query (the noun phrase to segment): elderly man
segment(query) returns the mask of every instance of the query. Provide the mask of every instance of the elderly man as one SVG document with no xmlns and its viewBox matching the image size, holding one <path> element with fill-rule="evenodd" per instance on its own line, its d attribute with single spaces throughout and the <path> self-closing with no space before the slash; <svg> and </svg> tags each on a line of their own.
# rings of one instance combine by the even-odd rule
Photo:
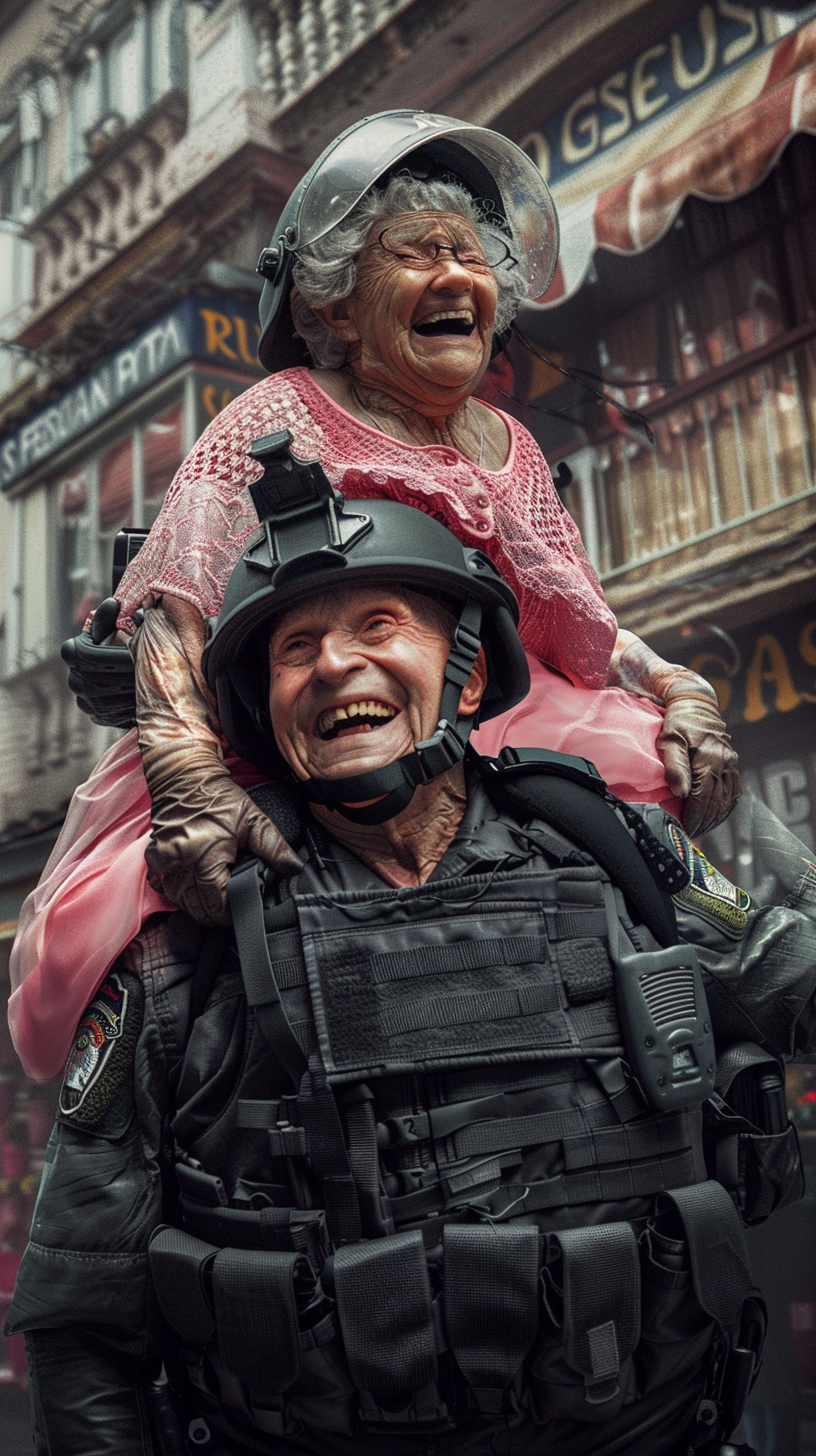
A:
<svg viewBox="0 0 816 1456">
<path fill-rule="evenodd" d="M 781 1061 L 813 1038 L 815 872 L 790 838 L 774 850 L 786 907 L 760 911 L 713 870 L 662 810 L 620 805 L 585 761 L 513 751 L 486 761 L 466 747 L 472 726 L 518 702 L 527 686 L 514 597 L 487 558 L 430 517 L 393 501 L 344 502 L 319 469 L 288 456 L 286 434 L 257 444 L 265 475 L 251 489 L 264 528 L 235 568 L 203 662 L 227 737 L 240 754 L 290 777 L 254 793 L 294 848 L 286 875 L 245 860 L 231 877 L 232 931 L 205 930 L 181 911 L 158 918 L 128 948 L 86 1011 L 65 1073 L 54 1138 L 8 1327 L 27 1332 L 38 1452 L 52 1456 L 178 1456 L 181 1452 L 399 1456 L 557 1452 L 562 1456 L 668 1456 L 727 1451 L 761 1351 L 765 1315 L 747 1264 L 739 1215 L 757 1222 L 802 1191 L 795 1135 L 785 1122 Z"/>
</svg>

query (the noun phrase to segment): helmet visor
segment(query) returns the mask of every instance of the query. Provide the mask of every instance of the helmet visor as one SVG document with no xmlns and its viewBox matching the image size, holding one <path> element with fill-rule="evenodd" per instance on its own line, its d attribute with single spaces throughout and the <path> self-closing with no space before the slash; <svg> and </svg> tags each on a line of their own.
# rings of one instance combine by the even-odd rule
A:
<svg viewBox="0 0 816 1456">
<path fill-rule="evenodd" d="M 295 248 L 310 245 L 326 235 L 343 220 L 376 181 L 415 150 L 442 137 L 449 137 L 472 154 L 490 173 L 500 193 L 508 219 L 522 247 L 531 298 L 540 298 L 549 286 L 557 262 L 559 233 L 556 211 L 548 188 L 536 165 L 519 147 L 498 133 L 447 117 L 421 112 L 396 111 L 365 120 L 350 129 L 320 158 L 305 181 L 297 217 Z"/>
</svg>

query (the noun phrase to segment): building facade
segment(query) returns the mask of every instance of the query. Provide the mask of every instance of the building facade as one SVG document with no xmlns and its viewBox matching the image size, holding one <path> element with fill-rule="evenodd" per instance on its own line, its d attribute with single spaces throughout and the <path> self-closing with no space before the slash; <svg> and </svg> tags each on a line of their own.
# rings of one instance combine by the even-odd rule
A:
<svg viewBox="0 0 816 1456">
<path fill-rule="evenodd" d="M 258 377 L 255 262 L 293 185 L 330 138 L 361 115 L 396 106 L 438 111 L 497 128 L 524 146 L 548 178 L 562 219 L 562 260 L 548 296 L 519 319 L 524 335 L 492 369 L 484 393 L 532 428 L 554 466 L 565 461 L 573 480 L 563 489 L 617 616 L 669 658 L 690 663 L 715 683 L 750 785 L 807 844 L 816 845 L 816 257 L 816 4 L 681 0 L 520 0 L 503 10 L 487 0 L 9 0 L 0 14 L 0 937 L 7 952 L 23 898 L 42 870 L 72 793 L 112 738 L 81 715 L 67 689 L 58 646 L 109 591 L 112 538 L 123 525 L 150 525 L 178 465 L 208 420 Z M 26 1163 L 10 1151 L 0 1183 L 0 1245 L 14 1254 L 42 1152 Z M 790 1290 L 790 1331 L 805 1384 L 816 1388 L 816 1284 L 801 1264 Z M 750 891 L 757 875 L 749 816 L 739 811 L 713 837 L 710 853 Z M 17 1087 L 0 1119 L 22 1142 L 30 1096 L 17 1078 L 10 1044 L 0 1041 L 0 1078 Z M 816 1094 L 801 1068 L 792 1080 L 803 1133 Z"/>
</svg>

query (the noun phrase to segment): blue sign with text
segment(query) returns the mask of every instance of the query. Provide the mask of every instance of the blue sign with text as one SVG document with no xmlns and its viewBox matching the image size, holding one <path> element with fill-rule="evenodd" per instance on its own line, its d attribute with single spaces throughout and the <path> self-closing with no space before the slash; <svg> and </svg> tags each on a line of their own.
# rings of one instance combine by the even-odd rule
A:
<svg viewBox="0 0 816 1456">
<path fill-rule="evenodd" d="M 62 397 L 32 417 L 0 444 L 0 486 L 4 491 L 61 448 L 84 433 L 187 359 L 202 359 L 245 372 L 264 374 L 256 353 L 259 330 L 255 309 L 223 299 L 198 299 L 190 297 L 181 302 L 131 342 L 66 391 Z"/>
<path fill-rule="evenodd" d="M 538 165 L 549 185 L 554 185 L 681 102 L 700 89 L 777 43 L 782 34 L 801 25 L 816 12 L 816 5 L 798 6 L 795 18 L 782 7 L 739 3 L 734 0 L 714 0 L 680 21 L 671 30 L 604 79 L 583 91 L 563 110 L 544 121 L 539 129 L 529 132 L 519 143 Z"/>
</svg>

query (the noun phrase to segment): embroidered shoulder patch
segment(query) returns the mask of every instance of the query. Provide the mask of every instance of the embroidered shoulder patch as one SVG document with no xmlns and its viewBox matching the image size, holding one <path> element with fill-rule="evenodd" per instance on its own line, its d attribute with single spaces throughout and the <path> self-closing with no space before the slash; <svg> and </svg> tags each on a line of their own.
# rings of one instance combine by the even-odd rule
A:
<svg viewBox="0 0 816 1456">
<path fill-rule="evenodd" d="M 674 900 L 732 938 L 738 939 L 745 933 L 751 901 L 747 893 L 727 880 L 708 860 L 676 823 L 669 823 L 667 827 L 673 849 L 689 872 L 690 878 L 688 885 L 673 896 Z"/>
<path fill-rule="evenodd" d="M 58 1102 L 58 1120 L 105 1137 L 117 1137 L 127 1129 L 133 1110 L 132 1070 L 135 1050 L 142 1023 L 144 1001 L 143 988 L 136 977 L 111 970 L 98 990 L 81 1019 L 66 1066 Z"/>
</svg>

